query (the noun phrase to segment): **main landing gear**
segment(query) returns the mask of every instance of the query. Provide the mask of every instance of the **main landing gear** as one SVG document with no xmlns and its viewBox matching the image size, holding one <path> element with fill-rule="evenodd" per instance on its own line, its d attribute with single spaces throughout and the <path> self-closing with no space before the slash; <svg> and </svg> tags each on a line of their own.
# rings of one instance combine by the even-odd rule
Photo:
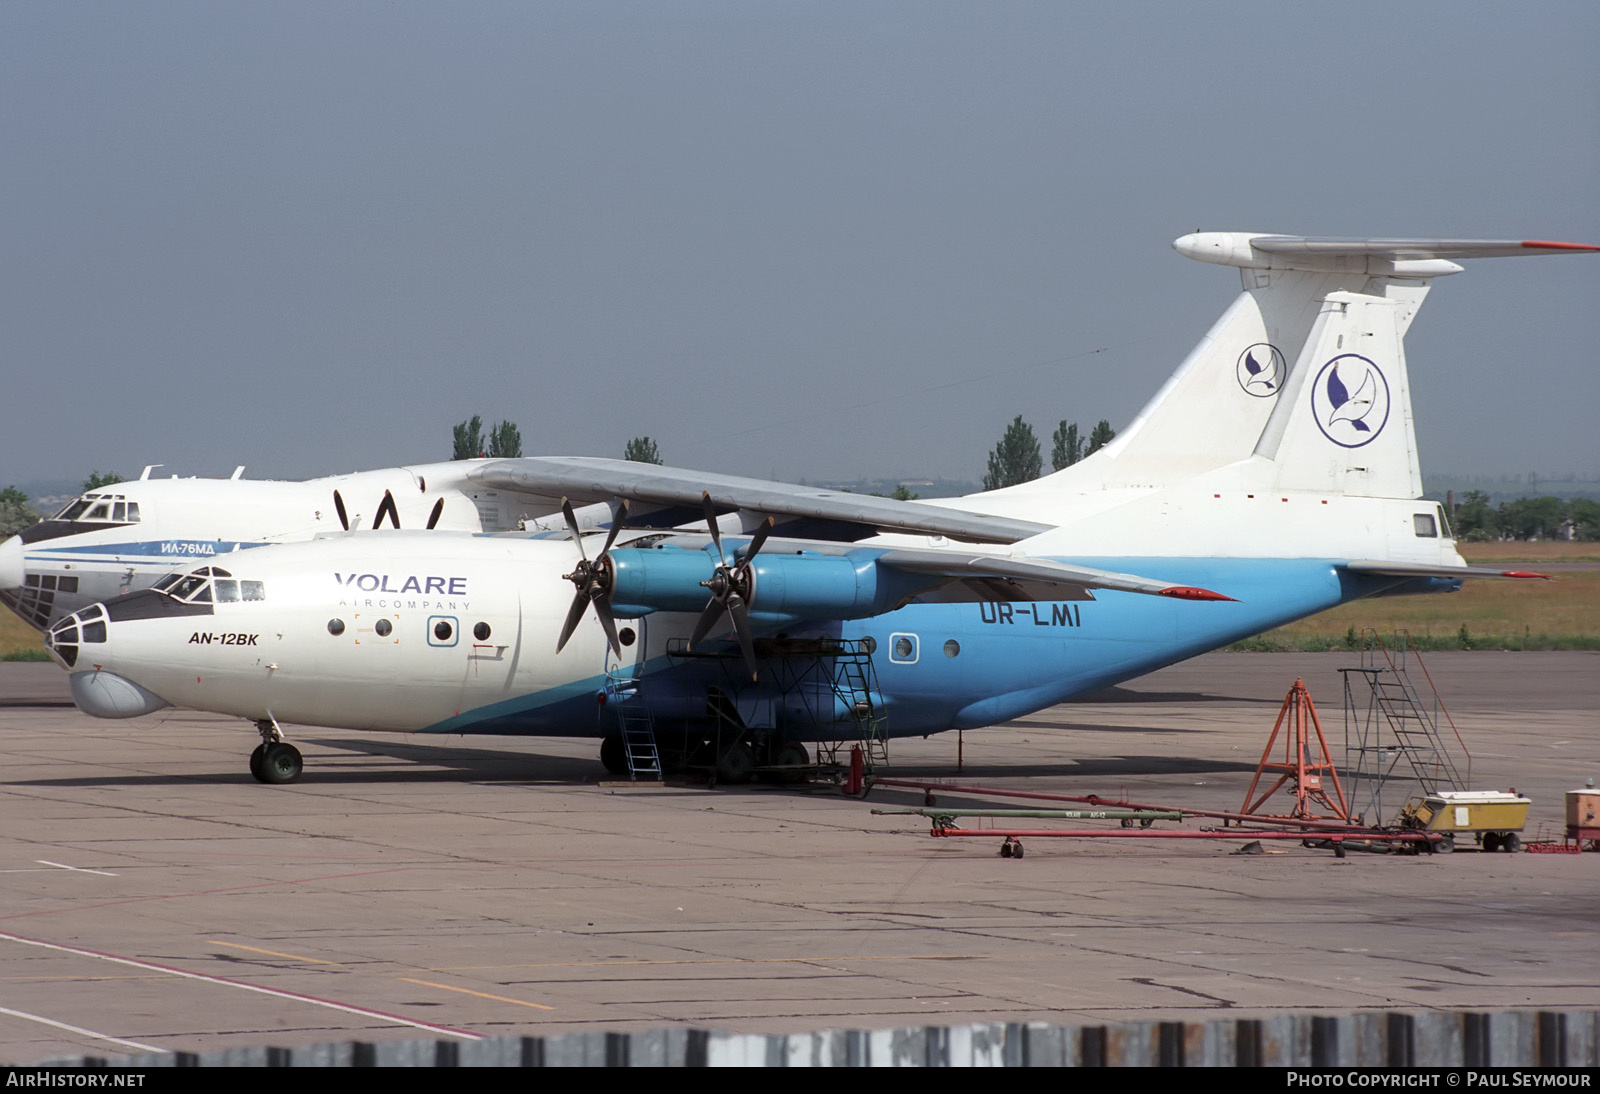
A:
<svg viewBox="0 0 1600 1094">
<path fill-rule="evenodd" d="M 303 758 L 298 749 L 284 740 L 281 730 L 271 717 L 255 722 L 263 742 L 251 754 L 249 761 L 250 772 L 257 781 L 268 784 L 288 784 L 298 779 L 303 769 Z"/>
</svg>

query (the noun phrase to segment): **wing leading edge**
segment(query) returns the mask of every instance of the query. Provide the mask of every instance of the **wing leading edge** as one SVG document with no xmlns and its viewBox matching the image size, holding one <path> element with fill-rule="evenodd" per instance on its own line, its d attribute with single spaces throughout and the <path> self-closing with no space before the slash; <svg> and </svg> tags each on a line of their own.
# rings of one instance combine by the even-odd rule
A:
<svg viewBox="0 0 1600 1094">
<path fill-rule="evenodd" d="M 531 457 L 488 462 L 470 470 L 466 478 L 484 487 L 549 498 L 551 513 L 559 509 L 562 497 L 584 504 L 622 499 L 699 514 L 705 495 L 721 510 L 744 510 L 779 517 L 840 523 L 860 527 L 863 536 L 879 530 L 923 534 L 981 543 L 1015 543 L 1049 530 L 1051 526 L 922 503 L 611 459 L 580 457 Z"/>
</svg>

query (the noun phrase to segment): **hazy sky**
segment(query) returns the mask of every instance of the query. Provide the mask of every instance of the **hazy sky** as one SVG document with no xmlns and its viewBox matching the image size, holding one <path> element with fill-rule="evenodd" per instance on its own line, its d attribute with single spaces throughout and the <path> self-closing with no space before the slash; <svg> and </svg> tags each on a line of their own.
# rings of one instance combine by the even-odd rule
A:
<svg viewBox="0 0 1600 1094">
<path fill-rule="evenodd" d="M 68 3 L 7 0 L 0 12 L 0 483 L 166 463 L 168 472 L 293 477 L 448 458 L 451 424 L 474 413 L 518 422 L 529 454 L 620 455 L 629 436 L 652 434 L 671 464 L 791 479 L 882 474 L 976 478 L 1008 419 L 1023 412 L 1044 440 L 1058 418 L 1126 423 L 1238 291 L 1237 273 L 1177 257 L 1170 240 L 1195 228 L 1319 234 L 1600 240 L 1600 4 L 1410 3 L 430 3 Z M 1600 256 L 1481 261 L 1437 285 L 1407 341 L 1425 472 L 1600 471 Z"/>
</svg>

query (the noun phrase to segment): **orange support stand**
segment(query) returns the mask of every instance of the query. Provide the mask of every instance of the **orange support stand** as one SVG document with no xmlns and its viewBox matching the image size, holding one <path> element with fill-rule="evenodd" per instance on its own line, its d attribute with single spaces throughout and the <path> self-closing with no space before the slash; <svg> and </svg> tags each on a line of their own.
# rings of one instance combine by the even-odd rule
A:
<svg viewBox="0 0 1600 1094">
<path fill-rule="evenodd" d="M 1349 822 L 1349 811 L 1326 740 L 1309 693 L 1302 680 L 1297 679 L 1285 699 L 1240 812 L 1249 815 L 1283 817 L 1279 814 L 1257 813 L 1264 803 L 1287 784 L 1291 786 L 1297 803 L 1288 817 L 1292 819 L 1335 819 Z M 1287 719 L 1289 730 L 1284 739 L 1284 760 L 1277 762 L 1268 760 Z M 1269 772 L 1280 772 L 1276 782 L 1258 798 L 1254 795 L 1263 775 Z M 1313 759 L 1308 726 L 1314 731 L 1318 759 Z M 1330 818 L 1314 811 L 1318 805 L 1332 813 Z"/>
</svg>

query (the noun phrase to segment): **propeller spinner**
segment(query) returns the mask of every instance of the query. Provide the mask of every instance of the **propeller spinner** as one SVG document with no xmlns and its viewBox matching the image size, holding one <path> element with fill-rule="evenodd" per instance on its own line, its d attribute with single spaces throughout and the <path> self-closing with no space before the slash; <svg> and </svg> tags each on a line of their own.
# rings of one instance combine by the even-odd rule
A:
<svg viewBox="0 0 1600 1094">
<path fill-rule="evenodd" d="M 754 589 L 753 562 L 774 527 L 774 520 L 769 516 L 756 531 L 741 561 L 730 564 L 723 552 L 717 522 L 717 515 L 709 493 L 704 492 L 703 501 L 708 528 L 719 557 L 719 561 L 710 579 L 701 583 L 712 595 L 697 622 L 688 644 L 691 650 L 707 636 L 724 613 L 728 615 L 752 680 L 758 678 L 749 609 Z"/>
</svg>

